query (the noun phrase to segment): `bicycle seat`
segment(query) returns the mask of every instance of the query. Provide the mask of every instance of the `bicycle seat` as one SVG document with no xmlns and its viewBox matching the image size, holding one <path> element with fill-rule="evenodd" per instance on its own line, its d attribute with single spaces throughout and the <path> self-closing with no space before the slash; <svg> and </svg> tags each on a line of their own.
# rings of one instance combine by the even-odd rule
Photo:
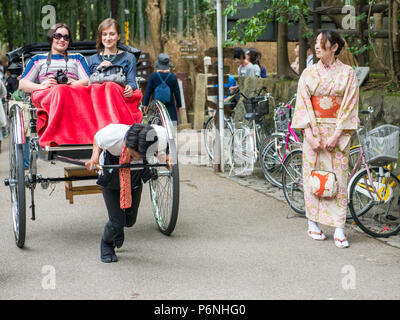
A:
<svg viewBox="0 0 400 320">
<path fill-rule="evenodd" d="M 224 108 L 228 109 L 232 109 L 231 110 L 235 108 L 236 104 L 235 102 L 224 102 Z"/>
<path fill-rule="evenodd" d="M 245 119 L 248 120 L 253 120 L 257 118 L 258 117 L 258 113 L 246 113 L 244 116 Z"/>
</svg>

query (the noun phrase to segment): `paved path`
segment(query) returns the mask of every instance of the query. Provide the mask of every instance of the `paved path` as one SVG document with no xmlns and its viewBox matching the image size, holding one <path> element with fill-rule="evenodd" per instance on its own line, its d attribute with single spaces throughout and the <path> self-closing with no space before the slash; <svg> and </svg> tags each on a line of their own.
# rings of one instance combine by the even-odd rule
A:
<svg viewBox="0 0 400 320">
<path fill-rule="evenodd" d="M 101 194 L 76 197 L 74 206 L 65 201 L 64 186 L 60 183 L 50 197 L 49 190 L 36 189 L 37 221 L 28 220 L 26 246 L 22 251 L 15 246 L 12 231 L 8 188 L 0 184 L 0 299 L 230 299 L 400 299 L 400 250 L 352 230 L 346 231 L 352 247 L 344 250 L 336 249 L 332 239 L 333 229 L 325 229 L 328 239 L 322 242 L 313 241 L 306 234 L 306 221 L 302 218 L 286 219 L 287 205 L 281 201 L 213 173 L 210 168 L 181 164 L 181 195 L 180 214 L 177 226 L 171 237 L 166 237 L 158 231 L 151 211 L 147 186 L 143 195 L 137 224 L 126 232 L 126 243 L 117 252 L 119 263 L 101 264 L 99 257 L 99 244 L 106 218 L 106 214 Z M 63 165 L 39 161 L 39 172 L 45 176 L 61 176 Z M 4 152 L 7 140 L 0 155 L 0 178 L 8 177 L 8 152 Z"/>
</svg>

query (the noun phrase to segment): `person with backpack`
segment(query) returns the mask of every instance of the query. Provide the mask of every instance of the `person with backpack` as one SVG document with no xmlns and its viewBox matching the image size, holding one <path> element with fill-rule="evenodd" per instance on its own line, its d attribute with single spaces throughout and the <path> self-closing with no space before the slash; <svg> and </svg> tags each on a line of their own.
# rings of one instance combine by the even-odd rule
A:
<svg viewBox="0 0 400 320">
<path fill-rule="evenodd" d="M 170 62 L 170 58 L 168 54 L 162 52 L 155 63 L 156 72 L 152 73 L 149 79 L 143 101 L 144 111 L 150 103 L 150 98 L 161 101 L 166 107 L 173 122 L 178 122 L 177 108 L 181 108 L 181 99 L 178 81 L 176 75 L 169 70 L 174 66 Z"/>
</svg>

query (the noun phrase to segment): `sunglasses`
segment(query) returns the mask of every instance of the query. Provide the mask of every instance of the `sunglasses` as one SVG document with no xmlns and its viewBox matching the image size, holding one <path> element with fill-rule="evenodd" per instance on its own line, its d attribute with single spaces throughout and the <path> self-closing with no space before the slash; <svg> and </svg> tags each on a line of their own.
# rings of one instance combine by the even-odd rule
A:
<svg viewBox="0 0 400 320">
<path fill-rule="evenodd" d="M 67 35 L 63 35 L 59 33 L 55 33 L 53 36 L 54 39 L 59 40 L 62 38 L 66 41 L 69 41 L 70 40 L 70 36 L 66 34 Z"/>
</svg>

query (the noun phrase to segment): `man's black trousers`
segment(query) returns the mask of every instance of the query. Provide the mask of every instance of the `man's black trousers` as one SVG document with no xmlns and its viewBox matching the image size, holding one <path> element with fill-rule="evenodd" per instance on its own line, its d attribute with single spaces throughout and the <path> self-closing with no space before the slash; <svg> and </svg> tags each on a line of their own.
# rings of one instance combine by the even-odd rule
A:
<svg viewBox="0 0 400 320">
<path fill-rule="evenodd" d="M 141 185 L 132 190 L 132 207 L 124 210 L 120 209 L 120 190 L 116 189 L 112 189 L 103 187 L 102 190 L 104 200 L 107 208 L 109 219 L 105 227 L 103 236 L 103 240 L 108 243 L 110 243 L 114 240 L 115 236 L 122 233 L 124 227 L 131 227 L 135 224 L 137 216 L 140 203 L 143 185 Z"/>
</svg>

